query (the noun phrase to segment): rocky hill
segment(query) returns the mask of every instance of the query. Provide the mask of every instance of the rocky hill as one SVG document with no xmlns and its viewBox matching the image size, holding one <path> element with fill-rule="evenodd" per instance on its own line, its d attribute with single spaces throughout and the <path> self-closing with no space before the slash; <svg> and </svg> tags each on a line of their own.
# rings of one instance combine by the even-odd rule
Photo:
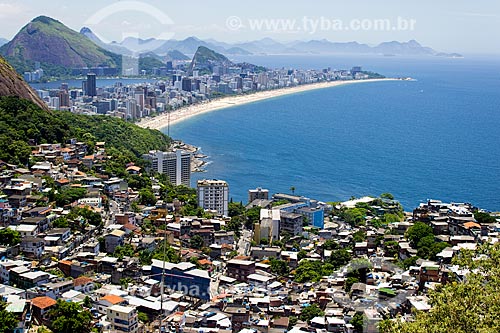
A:
<svg viewBox="0 0 500 333">
<path fill-rule="evenodd" d="M 190 74 L 194 70 L 198 70 L 202 72 L 207 71 L 211 73 L 215 66 L 232 66 L 234 65 L 228 58 L 221 54 L 216 52 L 215 51 L 204 46 L 200 46 L 194 55 L 188 70 Z"/>
<path fill-rule="evenodd" d="M 12 40 L 0 48 L 0 55 L 4 56 L 13 66 L 19 72 L 33 70 L 33 66 L 36 61 L 40 62 L 43 68 L 49 75 L 56 74 L 61 74 L 58 72 L 73 68 L 92 67 L 98 66 L 121 67 L 121 57 L 97 45 L 84 35 L 70 29 L 60 22 L 51 18 L 45 16 L 41 16 L 36 18 L 22 28 Z"/>
<path fill-rule="evenodd" d="M 40 108 L 47 109 L 46 105 L 39 97 L 36 93 L 20 76 L 14 69 L 4 58 L 0 57 L 0 97 L 7 96 L 16 96 L 25 99 L 29 100 L 39 106 Z"/>
</svg>

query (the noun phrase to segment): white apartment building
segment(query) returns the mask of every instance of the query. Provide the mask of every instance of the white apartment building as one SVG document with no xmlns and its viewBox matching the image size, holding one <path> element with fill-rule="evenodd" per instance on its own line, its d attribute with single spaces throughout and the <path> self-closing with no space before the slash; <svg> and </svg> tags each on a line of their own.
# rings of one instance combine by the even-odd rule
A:
<svg viewBox="0 0 500 333">
<path fill-rule="evenodd" d="M 159 173 L 167 175 L 171 183 L 175 185 L 181 185 L 190 186 L 191 174 L 191 153 L 179 149 L 169 152 L 155 151 L 151 151 L 147 154 L 143 155 L 143 158 L 151 162 L 151 169 Z"/>
<path fill-rule="evenodd" d="M 229 191 L 229 187 L 226 181 L 220 180 L 199 180 L 197 183 L 197 189 L 198 205 L 206 210 L 210 210 L 217 211 L 219 215 L 228 216 Z"/>
<path fill-rule="evenodd" d="M 107 308 L 107 317 L 111 327 L 111 332 L 121 332 L 138 333 L 138 316 L 137 311 L 135 307 L 124 306 L 118 305 L 114 305 Z"/>
</svg>

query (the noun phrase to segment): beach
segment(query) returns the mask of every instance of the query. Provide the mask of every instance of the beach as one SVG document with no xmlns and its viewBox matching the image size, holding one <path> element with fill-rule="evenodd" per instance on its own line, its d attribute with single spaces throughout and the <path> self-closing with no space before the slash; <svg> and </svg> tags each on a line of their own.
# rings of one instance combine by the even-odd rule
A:
<svg viewBox="0 0 500 333">
<path fill-rule="evenodd" d="M 188 119 L 195 116 L 217 110 L 255 102 L 267 99 L 313 90 L 333 87 L 350 84 L 400 80 L 393 78 L 385 78 L 381 79 L 352 80 L 346 81 L 334 81 L 314 83 L 291 87 L 278 89 L 261 91 L 250 94 L 224 97 L 176 109 L 151 118 L 145 118 L 136 124 L 144 128 L 148 128 L 160 130 L 168 126 L 169 121 L 171 126 L 172 125 Z"/>
</svg>

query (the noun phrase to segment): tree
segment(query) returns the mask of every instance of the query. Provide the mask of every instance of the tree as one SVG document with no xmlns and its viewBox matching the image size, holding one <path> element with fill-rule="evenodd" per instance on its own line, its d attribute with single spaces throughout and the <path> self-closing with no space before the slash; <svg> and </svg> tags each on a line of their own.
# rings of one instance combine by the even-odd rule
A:
<svg viewBox="0 0 500 333">
<path fill-rule="evenodd" d="M 308 254 L 307 253 L 305 250 L 301 249 L 297 254 L 297 258 L 299 261 L 307 257 Z"/>
<path fill-rule="evenodd" d="M 242 218 L 239 216 L 233 216 L 230 221 L 226 223 L 225 229 L 228 231 L 234 231 L 235 235 L 238 237 L 240 237 L 242 227 L 243 223 Z"/>
<path fill-rule="evenodd" d="M 350 292 L 353 284 L 356 283 L 360 282 L 358 277 L 352 276 L 348 276 L 345 281 L 345 286 L 344 284 L 345 290 L 346 292 Z"/>
<path fill-rule="evenodd" d="M 144 188 L 139 191 L 139 199 L 141 204 L 149 206 L 155 205 L 157 201 L 155 196 L 151 190 L 152 189 L 146 188 Z"/>
<path fill-rule="evenodd" d="M 58 300 L 54 309 L 50 311 L 50 316 L 54 319 L 51 325 L 51 329 L 56 332 L 73 333 L 86 333 L 91 331 L 91 326 L 92 316 L 90 312 L 82 309 L 80 305 L 76 303 L 63 301 L 64 300 Z"/>
<path fill-rule="evenodd" d="M 324 315 L 323 311 L 319 308 L 317 304 L 313 304 L 311 305 L 306 307 L 301 310 L 300 319 L 301 320 L 307 322 L 311 320 L 316 317 Z"/>
<path fill-rule="evenodd" d="M 149 322 L 149 318 L 147 314 L 142 312 L 138 312 L 138 318 L 141 322 L 145 323 Z"/>
<path fill-rule="evenodd" d="M 324 264 L 320 261 L 316 261 L 302 260 L 298 266 L 295 270 L 295 274 L 294 278 L 296 282 L 302 283 L 309 282 L 316 282 L 320 280 L 324 276 L 331 275 L 334 270 L 334 266 L 329 263 Z"/>
<path fill-rule="evenodd" d="M 367 214 L 367 210 L 363 208 L 348 208 L 350 209 L 346 209 L 342 210 L 339 214 L 339 217 L 343 219 L 344 221 L 352 226 L 363 225 L 365 224 L 365 218 Z"/>
<path fill-rule="evenodd" d="M 322 248 L 325 250 L 335 250 L 340 248 L 340 247 L 339 243 L 334 240 L 328 239 L 330 240 L 327 240 L 323 243 Z"/>
<path fill-rule="evenodd" d="M 357 333 L 361 333 L 363 332 L 364 324 L 364 317 L 363 313 L 359 312 L 355 312 L 357 313 L 355 314 L 350 322 L 351 326 L 352 324 L 354 328 Z"/>
<path fill-rule="evenodd" d="M 64 217 L 60 217 L 53 221 L 52 226 L 55 228 L 67 228 L 69 227 L 69 223 L 67 219 Z"/>
<path fill-rule="evenodd" d="M 135 252 L 135 250 L 133 246 L 129 244 L 126 244 L 122 246 L 116 246 L 115 251 L 114 251 L 112 256 L 120 259 L 121 261 L 125 256 L 130 257 L 134 256 Z"/>
<path fill-rule="evenodd" d="M 496 218 L 487 213 L 483 212 L 478 212 L 474 214 L 474 216 L 475 220 L 480 224 L 489 224 L 496 223 Z"/>
<path fill-rule="evenodd" d="M 384 199 L 393 200 L 394 200 L 394 196 L 390 193 L 386 192 L 387 193 L 382 193 L 380 196 L 380 198 Z"/>
<path fill-rule="evenodd" d="M 203 238 L 199 235 L 194 235 L 190 240 L 190 247 L 194 249 L 200 249 L 203 247 L 204 243 L 204 242 Z"/>
<path fill-rule="evenodd" d="M 87 192 L 88 191 L 84 188 L 77 187 L 73 188 L 72 187 L 68 187 L 60 190 L 59 193 L 55 194 L 55 198 L 56 204 L 57 206 L 62 207 L 70 204 L 74 202 L 79 199 L 84 198 Z"/>
<path fill-rule="evenodd" d="M 6 332 L 4 333 L 11 332 L 17 327 L 18 321 L 15 315 L 12 313 L 6 310 L 7 305 L 8 304 L 0 300 L 0 332 Z"/>
<path fill-rule="evenodd" d="M 418 244 L 418 242 L 422 239 L 427 236 L 432 236 L 433 234 L 432 228 L 426 224 L 422 222 L 416 222 L 414 225 L 409 228 L 408 229 L 405 236 L 408 239 L 414 244 Z"/>
<path fill-rule="evenodd" d="M 357 230 L 353 235 L 353 241 L 356 243 L 363 242 L 365 241 L 367 237 L 366 232 L 362 230 Z"/>
<path fill-rule="evenodd" d="M 289 268 L 288 263 L 284 261 L 279 259 L 271 258 L 270 261 L 270 268 L 271 272 L 279 276 L 284 276 L 289 274 Z"/>
<path fill-rule="evenodd" d="M 230 202 L 228 205 L 228 213 L 229 217 L 239 216 L 244 215 L 245 211 L 245 208 L 241 202 L 239 203 Z"/>
<path fill-rule="evenodd" d="M 380 332 L 389 333 L 413 333 L 434 332 L 438 333 L 451 332 L 461 333 L 470 332 L 500 332 L 500 326 L 499 314 L 500 310 L 500 300 L 498 296 L 500 292 L 500 242 L 493 245 L 486 244 L 481 246 L 475 251 L 462 250 L 452 263 L 458 265 L 462 269 L 469 272 L 463 281 L 456 281 L 440 286 L 433 291 L 429 291 L 429 304 L 433 307 L 427 312 L 418 312 L 414 322 L 402 322 L 398 319 L 384 321 L 379 325 Z"/>
<path fill-rule="evenodd" d="M 258 222 L 260 219 L 260 213 L 261 207 L 257 206 L 251 208 L 246 211 L 247 221 L 247 223 L 245 223 L 247 228 L 251 228 L 252 227 L 254 223 Z"/>
<path fill-rule="evenodd" d="M 295 186 L 291 186 L 290 189 L 290 190 L 292 193 L 293 196 L 295 193 L 296 187 Z"/>
<path fill-rule="evenodd" d="M 331 265 L 332 264 L 335 269 L 337 269 L 347 264 L 348 264 L 352 257 L 350 253 L 345 249 L 338 249 L 340 250 L 333 251 L 328 261 Z"/>
<path fill-rule="evenodd" d="M 168 262 L 175 263 L 179 263 L 181 259 L 179 255 L 174 248 L 170 247 L 170 245 L 166 244 L 165 246 L 163 242 L 154 250 L 152 257 L 152 259 L 162 260 Z"/>
<path fill-rule="evenodd" d="M 0 230 L 0 244 L 4 245 L 11 246 L 19 244 L 21 240 L 20 233 L 17 231 L 13 230 L 9 228 L 5 228 L 5 229 Z"/>
<path fill-rule="evenodd" d="M 85 296 L 83 304 L 86 308 L 92 308 L 93 304 L 92 305 L 92 300 L 88 295 L 86 296 Z"/>
<path fill-rule="evenodd" d="M 399 251 L 398 246 L 398 242 L 396 241 L 386 241 L 383 246 L 385 253 L 386 256 L 391 257 L 395 257 L 398 253 Z"/>
</svg>

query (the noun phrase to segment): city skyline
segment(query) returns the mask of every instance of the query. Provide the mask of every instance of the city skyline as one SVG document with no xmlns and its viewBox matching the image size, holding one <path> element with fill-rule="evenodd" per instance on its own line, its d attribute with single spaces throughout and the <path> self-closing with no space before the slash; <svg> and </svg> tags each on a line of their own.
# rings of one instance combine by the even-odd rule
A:
<svg viewBox="0 0 500 333">
<path fill-rule="evenodd" d="M 77 31 L 88 25 L 104 42 L 120 41 L 129 36 L 141 38 L 174 39 L 180 40 L 192 36 L 202 39 L 213 39 L 231 43 L 255 40 L 269 37 L 278 41 L 307 40 L 327 40 L 341 42 L 355 41 L 372 45 L 387 41 L 406 41 L 414 39 L 427 46 L 447 52 L 494 54 L 500 52 L 500 44 L 494 43 L 495 33 L 500 27 L 500 5 L 483 0 L 474 3 L 443 1 L 437 4 L 427 1 L 411 4 L 398 2 L 391 0 L 375 3 L 363 0 L 352 3 L 345 1 L 317 1 L 315 7 L 305 3 L 291 4 L 280 1 L 265 4 L 258 1 L 251 6 L 235 6 L 224 0 L 216 7 L 200 1 L 193 1 L 191 9 L 186 10 L 180 3 L 166 3 L 159 1 L 90 1 L 69 4 L 58 0 L 42 3 L 29 0 L 15 1 L 0 1 L 0 16 L 3 26 L 1 38 L 11 39 L 28 22 L 41 14 L 55 18 Z M 389 26 L 379 26 L 385 22 Z"/>
</svg>

